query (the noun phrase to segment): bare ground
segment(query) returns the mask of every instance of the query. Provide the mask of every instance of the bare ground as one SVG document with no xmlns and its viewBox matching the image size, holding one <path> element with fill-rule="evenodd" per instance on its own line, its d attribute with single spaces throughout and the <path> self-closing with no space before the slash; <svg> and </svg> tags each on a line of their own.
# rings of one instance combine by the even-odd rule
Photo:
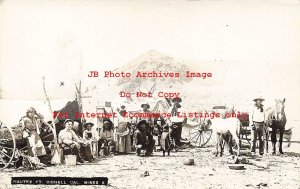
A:
<svg viewBox="0 0 300 189">
<path fill-rule="evenodd" d="M 249 161 L 244 170 L 232 170 L 228 168 L 229 163 L 233 162 L 232 157 L 226 154 L 222 157 L 215 157 L 213 153 L 215 150 L 213 137 L 205 148 L 188 148 L 176 153 L 171 151 L 171 156 L 162 157 L 162 152 L 154 152 L 153 156 L 149 157 L 137 157 L 134 153 L 127 155 L 117 155 L 113 157 L 103 158 L 98 159 L 91 164 L 78 165 L 71 167 L 64 165 L 48 167 L 40 170 L 24 171 L 8 169 L 0 173 L 0 189 L 25 188 L 25 189 L 42 188 L 51 188 L 55 189 L 76 188 L 92 189 L 101 188 L 137 188 L 141 189 L 154 188 L 161 188 L 165 189 L 178 188 L 240 188 L 245 188 L 249 189 L 256 188 L 292 188 L 290 189 L 300 188 L 300 143 L 294 143 L 288 148 L 284 148 L 286 154 L 273 156 L 268 154 L 261 156 L 252 156 L 249 152 L 249 148 L 245 146 L 242 150 L 241 158 L 245 158 Z M 109 181 L 107 186 L 74 186 L 54 185 L 50 186 L 42 185 L 11 185 L 11 176 L 34 176 L 89 177 L 108 177 Z M 191 166 L 182 164 L 188 158 L 194 158 L 196 164 Z M 149 176 L 141 176 L 145 171 L 149 171 Z M 187 138 L 187 130 L 184 130 L 182 135 Z M 229 151 L 225 148 L 226 152 Z"/>
</svg>

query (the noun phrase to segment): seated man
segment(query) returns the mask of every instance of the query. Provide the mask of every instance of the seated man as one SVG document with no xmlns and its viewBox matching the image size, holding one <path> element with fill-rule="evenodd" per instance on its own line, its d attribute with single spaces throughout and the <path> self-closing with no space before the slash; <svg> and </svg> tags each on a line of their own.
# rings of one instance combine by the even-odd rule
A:
<svg viewBox="0 0 300 189">
<path fill-rule="evenodd" d="M 91 162 L 93 158 L 93 156 L 91 151 L 90 144 L 89 146 L 87 140 L 84 139 L 80 133 L 79 128 L 79 123 L 75 121 L 74 122 L 72 129 L 75 133 L 79 139 L 80 148 L 79 155 L 81 158 L 87 161 Z"/>
<path fill-rule="evenodd" d="M 146 120 L 141 120 L 137 125 L 137 130 L 135 134 L 135 140 L 136 152 L 138 156 L 141 154 L 141 150 L 146 150 L 145 155 L 145 156 L 149 156 L 152 154 L 155 144 L 155 140 L 154 140 L 152 135 L 146 127 L 148 126 L 148 124 Z"/>
<path fill-rule="evenodd" d="M 101 129 L 100 134 L 99 147 L 101 148 L 103 144 L 104 150 L 104 155 L 106 155 L 113 154 L 115 150 L 115 143 L 113 139 L 113 125 L 111 121 L 109 120 L 104 120 L 103 124 L 103 128 Z"/>
<path fill-rule="evenodd" d="M 64 123 L 65 127 L 65 129 L 61 130 L 58 137 L 58 141 L 60 145 L 60 146 L 63 150 L 64 155 L 76 155 L 77 157 L 77 162 L 84 163 L 84 161 L 79 155 L 80 147 L 80 143 L 82 143 L 82 142 L 72 129 L 74 122 L 74 121 L 70 119 L 66 119 Z"/>
</svg>

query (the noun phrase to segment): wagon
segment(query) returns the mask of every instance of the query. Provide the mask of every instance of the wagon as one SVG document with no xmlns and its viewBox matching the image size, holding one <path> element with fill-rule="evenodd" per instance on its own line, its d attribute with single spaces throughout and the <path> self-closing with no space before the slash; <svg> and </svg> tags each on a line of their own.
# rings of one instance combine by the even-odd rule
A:
<svg viewBox="0 0 300 189">
<path fill-rule="evenodd" d="M 250 144 L 251 142 L 251 129 L 249 125 L 249 115 L 247 112 L 246 117 L 246 119 L 239 118 L 239 120 L 240 120 L 242 124 L 241 135 L 241 139 L 246 141 L 246 142 Z"/>
<path fill-rule="evenodd" d="M 189 138 L 191 145 L 195 146 L 196 147 L 203 147 L 208 143 L 211 138 L 212 134 L 212 129 L 205 126 L 201 123 L 201 118 L 196 119 L 196 118 L 192 121 L 197 122 L 199 124 L 190 129 L 189 134 Z M 212 112 L 217 112 L 221 114 L 222 114 L 228 110 L 228 109 L 225 104 L 223 107 L 223 105 L 221 106 L 215 106 L 212 108 Z"/>
<path fill-rule="evenodd" d="M 8 127 L 3 123 L 0 120 L 0 169 L 3 169 L 7 167 L 12 161 L 14 157 L 16 147 L 16 143 L 14 135 L 12 129 Z"/>
<path fill-rule="evenodd" d="M 212 129 L 206 127 L 199 123 L 199 125 L 195 126 L 196 127 L 190 129 L 189 134 L 189 139 L 192 145 L 196 147 L 203 147 L 210 141 L 212 134 Z M 250 144 L 251 140 L 250 136 L 251 134 L 251 130 L 249 126 L 248 125 L 248 121 L 241 120 L 242 124 L 241 137 L 242 140 L 244 140 Z"/>
<path fill-rule="evenodd" d="M 195 147 L 203 147 L 208 143 L 211 138 L 212 134 L 212 129 L 211 129 L 207 127 L 202 124 L 201 123 L 199 119 L 193 121 L 197 121 L 199 124 L 193 127 L 189 130 L 189 140 L 191 145 Z"/>
<path fill-rule="evenodd" d="M 189 135 L 191 144 L 196 147 L 203 147 L 208 143 L 211 138 L 212 132 L 212 130 L 207 128 L 199 123 L 201 122 L 199 121 L 198 120 L 199 124 L 190 130 Z M 249 113 L 246 114 L 246 119 L 244 118 L 239 117 L 239 121 L 240 120 L 242 124 L 241 135 L 241 139 L 246 142 L 246 144 L 250 145 L 251 143 L 251 128 L 249 125 Z M 292 133 L 292 128 L 291 128 L 284 130 L 284 135 L 283 137 L 286 143 L 287 141 L 288 145 L 289 146 L 290 146 Z M 271 136 L 271 128 L 268 128 L 270 133 L 269 132 L 269 136 Z M 278 133 L 276 134 L 279 134 L 279 130 Z"/>
<path fill-rule="evenodd" d="M 27 154 L 27 143 L 26 139 L 23 138 L 22 133 L 22 125 L 20 124 L 10 127 L 6 126 L 3 122 L 0 121 L 0 170 L 3 169 L 7 168 L 9 165 L 13 165 L 20 153 Z M 50 143 L 54 143 L 54 136 L 52 132 L 52 131 L 45 130 L 41 132 L 40 137 L 45 147 L 47 147 L 48 147 Z M 46 148 L 46 151 L 49 156 L 51 154 L 51 150 L 50 148 Z"/>
<path fill-rule="evenodd" d="M 23 138 L 22 130 L 22 123 L 20 123 L 10 127 L 5 125 L 4 123 L 0 121 L 0 170 L 6 168 L 10 165 L 14 164 L 20 154 L 27 154 L 27 142 L 25 138 Z M 49 144 L 55 144 L 54 135 L 51 129 L 47 128 L 52 127 L 50 122 L 42 123 L 42 128 L 45 128 L 40 130 L 40 137 L 45 147 L 47 155 L 50 160 L 53 153 L 53 145 Z M 73 100 L 75 101 L 68 102 L 62 109 L 58 111 L 53 112 L 59 112 L 68 113 L 69 117 L 68 118 L 78 122 L 79 123 L 79 131 L 82 136 L 82 123 L 80 118 L 75 117 L 75 112 L 79 112 L 79 105 L 77 100 Z M 55 125 L 56 131 L 56 136 L 63 128 L 64 130 L 63 123 L 66 118 L 57 118 Z"/>
<path fill-rule="evenodd" d="M 193 121 L 195 121 L 199 123 L 198 125 L 190 129 L 189 134 L 189 139 L 191 144 L 196 147 L 203 147 L 210 141 L 212 133 L 212 129 L 207 127 L 202 124 L 201 123 L 201 119 L 197 119 Z M 250 144 L 251 139 L 250 137 L 251 133 L 251 129 L 249 126 L 249 115 L 247 112 L 247 115 L 246 119 L 239 118 L 242 124 L 241 137 L 241 139 L 246 141 Z M 223 115 L 228 111 L 228 107 L 224 106 L 215 106 L 212 108 L 212 112 L 217 112 Z"/>
</svg>

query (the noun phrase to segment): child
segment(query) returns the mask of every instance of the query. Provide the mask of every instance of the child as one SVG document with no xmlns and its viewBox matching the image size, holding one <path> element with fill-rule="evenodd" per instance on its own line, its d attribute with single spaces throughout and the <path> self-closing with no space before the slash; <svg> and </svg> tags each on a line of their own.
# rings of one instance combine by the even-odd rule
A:
<svg viewBox="0 0 300 189">
<path fill-rule="evenodd" d="M 83 126 L 85 129 L 85 131 L 83 133 L 83 138 L 90 147 L 91 151 L 91 154 L 92 152 L 94 159 L 97 154 L 97 147 L 98 149 L 97 144 L 97 142 L 99 138 L 98 134 L 93 130 L 92 129 L 92 128 L 94 124 L 90 122 L 88 122 L 83 125 Z"/>
<path fill-rule="evenodd" d="M 161 137 L 161 147 L 163 152 L 163 156 L 165 156 L 165 152 L 167 151 L 168 152 L 168 156 L 170 156 L 170 152 L 172 148 L 171 136 L 170 135 L 171 133 L 169 131 L 169 127 L 166 123 L 164 126 L 163 124 L 163 129 Z"/>
</svg>

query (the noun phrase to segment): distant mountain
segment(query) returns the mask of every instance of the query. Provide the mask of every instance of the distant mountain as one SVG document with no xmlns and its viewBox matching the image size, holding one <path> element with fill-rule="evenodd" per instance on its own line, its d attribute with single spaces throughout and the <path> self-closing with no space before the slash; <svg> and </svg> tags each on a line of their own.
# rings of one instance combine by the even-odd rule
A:
<svg viewBox="0 0 300 189">
<path fill-rule="evenodd" d="M 192 78 L 185 77 L 186 71 L 194 72 L 201 71 L 209 71 L 210 65 L 207 63 L 202 63 L 195 66 L 187 61 L 179 61 L 166 54 L 153 50 L 151 50 L 122 66 L 112 71 L 115 73 L 132 73 L 130 78 L 117 77 L 115 78 L 101 78 L 96 85 L 90 86 L 87 90 L 86 96 L 92 96 L 88 103 L 92 108 L 96 104 L 102 105 L 104 101 L 112 101 L 114 106 L 118 106 L 122 103 L 127 103 L 127 107 L 135 110 L 140 108 L 141 103 L 149 103 L 152 107 L 160 100 L 164 100 L 164 98 L 158 96 L 158 92 L 173 92 L 180 93 L 180 97 L 182 98 L 185 105 L 194 109 L 202 108 L 202 101 L 211 98 L 212 92 L 210 88 L 216 84 L 212 79 Z M 154 72 L 159 73 L 179 73 L 180 77 L 145 77 L 147 78 L 140 77 L 136 77 L 137 72 Z M 135 96 L 137 92 L 142 92 L 146 93 L 150 92 L 153 94 L 151 98 L 143 98 Z M 121 91 L 126 92 L 131 94 L 131 97 L 126 98 L 119 95 Z M 201 99 L 201 103 L 199 105 L 199 99 Z M 207 67 L 202 70 L 200 69 L 203 67 Z"/>
<path fill-rule="evenodd" d="M 132 92 L 148 90 L 157 91 L 155 90 L 162 89 L 179 88 L 186 83 L 192 80 L 191 78 L 185 78 L 185 72 L 192 69 L 186 64 L 181 63 L 177 61 L 171 57 L 163 53 L 153 50 L 151 50 L 140 56 L 134 60 L 119 68 L 113 71 L 119 72 L 124 71 L 122 72 L 127 72 L 132 74 L 132 78 L 118 78 L 117 85 L 121 87 L 124 91 L 128 91 Z M 141 77 L 136 77 L 138 72 L 154 72 L 159 73 L 179 73 L 181 77 L 147 77 L 145 78 Z"/>
</svg>

